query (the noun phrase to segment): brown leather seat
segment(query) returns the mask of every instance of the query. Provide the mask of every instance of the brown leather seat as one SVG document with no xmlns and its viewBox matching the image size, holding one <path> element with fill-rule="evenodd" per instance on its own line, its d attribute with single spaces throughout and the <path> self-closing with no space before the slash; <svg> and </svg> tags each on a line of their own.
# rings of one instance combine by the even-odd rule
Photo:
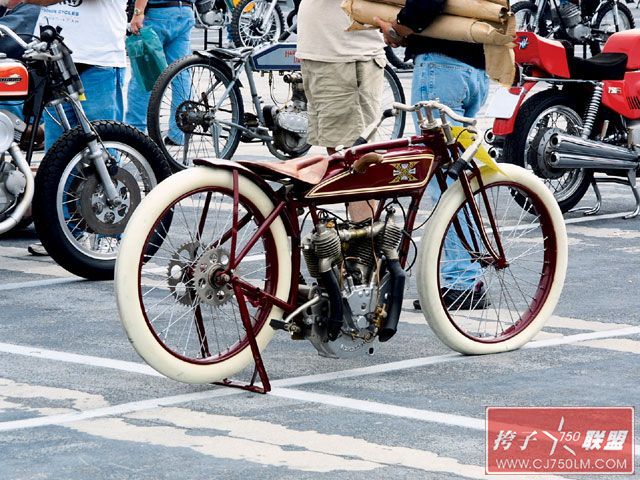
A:
<svg viewBox="0 0 640 480">
<path fill-rule="evenodd" d="M 329 162 L 327 157 L 319 155 L 284 161 L 273 162 L 261 161 L 257 162 L 247 161 L 237 161 L 242 165 L 258 173 L 264 173 L 279 178 L 290 178 L 312 185 L 318 184 L 324 176 L 327 170 Z"/>
</svg>

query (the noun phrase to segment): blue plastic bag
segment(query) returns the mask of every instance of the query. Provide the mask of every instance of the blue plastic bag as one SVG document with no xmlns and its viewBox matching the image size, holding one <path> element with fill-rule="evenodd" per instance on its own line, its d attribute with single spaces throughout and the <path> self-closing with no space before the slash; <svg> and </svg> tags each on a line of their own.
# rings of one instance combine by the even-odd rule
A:
<svg viewBox="0 0 640 480">
<path fill-rule="evenodd" d="M 158 77 L 167 66 L 167 62 L 162 45 L 158 36 L 152 28 L 148 27 L 142 27 L 137 35 L 130 35 L 126 40 L 126 49 L 131 62 L 132 73 L 145 90 L 151 91 Z"/>
</svg>

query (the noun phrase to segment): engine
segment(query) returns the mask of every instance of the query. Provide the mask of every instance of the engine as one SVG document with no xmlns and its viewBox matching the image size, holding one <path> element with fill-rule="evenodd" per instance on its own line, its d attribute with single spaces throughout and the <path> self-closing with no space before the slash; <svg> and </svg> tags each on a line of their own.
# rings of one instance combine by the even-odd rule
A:
<svg viewBox="0 0 640 480">
<path fill-rule="evenodd" d="M 196 0 L 195 4 L 197 15 L 203 24 L 209 27 L 224 27 L 226 18 L 224 3 L 219 0 Z"/>
<path fill-rule="evenodd" d="M 321 355 L 334 358 L 363 353 L 373 353 L 372 341 L 377 337 L 382 341 L 389 338 L 383 332 L 391 326 L 394 334 L 398 319 L 391 320 L 392 315 L 399 315 L 404 287 L 404 271 L 399 267 L 398 250 L 402 237 L 402 230 L 396 223 L 393 209 L 388 207 L 386 219 L 375 222 L 367 221 L 359 223 L 345 222 L 329 219 L 316 226 L 316 230 L 302 240 L 302 251 L 310 275 L 318 280 L 318 286 L 312 291 L 310 303 L 311 307 L 302 312 L 304 337 L 310 340 Z"/>
<path fill-rule="evenodd" d="M 566 30 L 568 36 L 573 39 L 582 42 L 589 38 L 591 34 L 591 30 L 589 26 L 583 22 L 580 6 L 570 2 L 564 2 L 559 5 L 557 13 L 564 23 Z"/>
<path fill-rule="evenodd" d="M 9 153 L 7 151 L 14 141 L 15 131 L 12 120 L 8 114 L 0 111 L 0 215 L 14 206 L 25 189 L 26 185 L 26 179 L 24 175 L 8 157 Z"/>
<path fill-rule="evenodd" d="M 302 75 L 299 71 L 283 75 L 283 81 L 291 86 L 292 92 L 291 98 L 283 107 L 269 106 L 264 107 L 264 115 L 267 126 L 273 131 L 274 144 L 277 149 L 290 156 L 298 156 L 308 149 L 307 141 L 309 121 L 307 111 L 307 99 L 304 91 Z"/>
</svg>

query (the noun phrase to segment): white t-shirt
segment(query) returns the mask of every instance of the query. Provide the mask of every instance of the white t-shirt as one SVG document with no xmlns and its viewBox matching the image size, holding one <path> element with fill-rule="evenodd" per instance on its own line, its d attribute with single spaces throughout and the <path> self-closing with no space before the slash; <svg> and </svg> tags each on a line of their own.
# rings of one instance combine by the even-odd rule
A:
<svg viewBox="0 0 640 480">
<path fill-rule="evenodd" d="M 351 22 L 348 16 L 341 8 L 341 0 L 302 0 L 298 13 L 297 36 L 297 51 L 296 56 L 301 59 L 335 63 L 342 62 L 367 61 L 377 57 L 384 56 L 384 43 L 382 35 L 378 30 L 346 31 Z"/>
<path fill-rule="evenodd" d="M 66 45 L 71 49 L 73 60 L 78 63 L 108 67 L 126 67 L 125 41 L 127 24 L 126 11 L 126 0 L 64 0 L 63 2 L 42 8 L 39 18 L 39 25 L 49 25 L 62 27 L 61 35 L 64 37 Z"/>
</svg>

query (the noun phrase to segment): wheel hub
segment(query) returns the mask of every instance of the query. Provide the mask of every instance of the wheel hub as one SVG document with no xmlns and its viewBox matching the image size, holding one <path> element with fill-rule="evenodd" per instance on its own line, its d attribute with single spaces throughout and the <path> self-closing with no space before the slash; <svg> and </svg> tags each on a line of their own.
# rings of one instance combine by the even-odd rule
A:
<svg viewBox="0 0 640 480">
<path fill-rule="evenodd" d="M 225 250 L 220 248 L 211 248 L 201 255 L 194 266 L 193 281 L 196 294 L 201 302 L 212 306 L 219 307 L 229 302 L 234 295 L 233 288 L 230 282 L 231 277 L 228 272 L 229 253 Z"/>
<path fill-rule="evenodd" d="M 561 133 L 566 133 L 562 130 L 557 128 L 541 128 L 534 137 L 530 145 L 528 161 L 536 175 L 542 178 L 552 180 L 561 178 L 566 172 L 566 170 L 554 168 L 547 164 L 547 160 L 550 156 L 553 148 L 550 143 L 551 138 L 554 134 Z"/>
<path fill-rule="evenodd" d="M 128 222 L 133 212 L 141 202 L 140 188 L 136 180 L 126 169 L 118 168 L 116 174 L 111 177 L 118 195 L 114 203 L 108 201 L 104 187 L 101 182 L 95 174 L 91 174 L 81 187 L 80 200 L 80 212 L 90 231 L 97 233 L 111 236 L 123 233 Z"/>
<path fill-rule="evenodd" d="M 207 119 L 208 108 L 203 104 L 189 100 L 180 104 L 177 108 L 175 114 L 176 123 L 180 130 L 186 133 L 194 133 L 200 125 L 204 131 L 208 131 L 210 123 Z"/>
</svg>

